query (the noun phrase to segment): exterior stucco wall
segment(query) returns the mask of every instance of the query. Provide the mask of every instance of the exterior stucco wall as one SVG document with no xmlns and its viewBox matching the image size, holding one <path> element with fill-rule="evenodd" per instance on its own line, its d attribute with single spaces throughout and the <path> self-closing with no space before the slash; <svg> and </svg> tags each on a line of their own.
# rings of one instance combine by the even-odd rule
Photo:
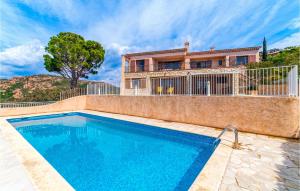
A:
<svg viewBox="0 0 300 191">
<path fill-rule="evenodd" d="M 22 108 L 10 108 L 0 109 L 0 117 L 7 116 L 34 114 L 51 112 L 74 111 L 83 109 L 113 113 L 137 116 L 156 119 L 201 125 L 211 127 L 223 128 L 229 124 L 235 125 L 240 131 L 291 138 L 299 138 L 300 110 L 300 98 L 294 98 L 267 97 L 219 96 L 129 96 L 109 96 L 89 95 L 75 97 L 52 104 L 41 106 Z"/>
<path fill-rule="evenodd" d="M 30 107 L 7 108 L 1 108 L 0 111 L 0 117 L 9 116 L 21 115 L 34 114 L 52 112 L 72 111 L 80 110 L 85 109 L 86 103 L 86 96 L 76 96 L 78 97 L 73 97 L 65 100 L 59 101 L 55 103 L 47 105 Z"/>
<path fill-rule="evenodd" d="M 148 89 L 149 88 L 144 88 L 142 89 L 125 89 L 124 91 L 124 95 L 130 95 L 128 96 L 132 95 L 130 96 L 139 95 L 150 95 L 150 88 Z"/>
<path fill-rule="evenodd" d="M 269 135 L 294 138 L 299 137 L 299 98 L 253 97 L 217 97 L 212 96 L 208 97 L 202 96 L 139 96 L 135 97 L 129 96 L 87 96 L 86 105 L 86 109 L 107 112 L 151 118 L 164 120 L 195 124 L 212 127 L 222 128 L 229 124 L 233 124 L 241 131 Z"/>
</svg>

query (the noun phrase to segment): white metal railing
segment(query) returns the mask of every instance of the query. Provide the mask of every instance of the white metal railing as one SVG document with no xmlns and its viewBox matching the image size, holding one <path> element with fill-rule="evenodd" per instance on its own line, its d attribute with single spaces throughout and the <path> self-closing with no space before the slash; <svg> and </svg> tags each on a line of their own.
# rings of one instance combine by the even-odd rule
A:
<svg viewBox="0 0 300 191">
<path fill-rule="evenodd" d="M 283 97 L 299 96 L 298 65 L 294 65 L 292 66 L 284 66 L 264 68 L 249 69 L 243 68 L 239 68 L 231 71 L 229 70 L 225 72 L 216 72 L 210 73 L 206 71 L 203 73 L 199 72 L 182 76 L 171 76 L 155 77 L 149 78 L 150 82 L 145 82 L 151 86 L 145 89 L 140 89 L 133 91 L 131 91 L 133 95 L 204 95 L 208 96 L 213 95 L 218 95 L 222 96 L 231 95 L 265 96 L 285 96 Z M 144 92 L 139 94 L 134 92 Z"/>
<path fill-rule="evenodd" d="M 77 96 L 86 95 L 87 93 L 87 88 L 76 88 L 72 89 L 66 90 L 60 93 L 60 100 L 62 100 Z"/>
<path fill-rule="evenodd" d="M 53 103 L 55 103 L 55 101 L 48 101 L 44 102 L 12 102 L 0 103 L 0 108 L 12 108 L 25 107 L 29 107 L 38 106 L 45 105 Z"/>
<path fill-rule="evenodd" d="M 95 83 L 87 84 L 87 87 L 85 88 L 76 88 L 64 91 L 60 93 L 60 100 L 62 100 L 77 96 L 86 95 L 94 95 L 92 94 L 101 95 L 119 95 L 120 93 L 120 88 L 116 86 L 106 83 L 101 82 L 99 83 Z"/>
<path fill-rule="evenodd" d="M 274 67 L 254 69 L 249 69 L 242 71 L 239 75 L 239 91 L 238 91 L 240 95 L 248 95 L 271 96 L 299 96 L 298 91 L 298 66 L 296 65 L 294 66 L 286 66 Z"/>
<path fill-rule="evenodd" d="M 88 84 L 87 87 L 87 94 L 90 95 L 94 94 L 95 95 L 119 95 L 120 93 L 120 88 L 111 84 L 105 83 L 97 83 L 93 84 Z"/>
<path fill-rule="evenodd" d="M 191 74 L 186 76 L 170 77 L 161 77 L 151 78 L 151 94 L 154 95 L 208 95 L 206 96 L 215 95 L 234 95 L 234 78 L 236 73 L 220 73 L 218 74 Z"/>
</svg>

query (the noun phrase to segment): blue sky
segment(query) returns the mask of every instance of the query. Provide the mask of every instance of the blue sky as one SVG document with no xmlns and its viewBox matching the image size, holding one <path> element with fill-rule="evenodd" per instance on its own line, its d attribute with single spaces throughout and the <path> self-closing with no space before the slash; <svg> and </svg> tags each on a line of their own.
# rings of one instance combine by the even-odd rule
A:
<svg viewBox="0 0 300 191">
<path fill-rule="evenodd" d="M 162 0 L 144 1 L 121 0 L 117 1 L 109 0 L 84 0 L 80 1 L 62 0 L 26 0 L 20 1 L 10 0 L 0 0 L 0 19 L 1 23 L 0 34 L 0 78 L 8 78 L 14 76 L 21 76 L 34 74 L 47 73 L 43 67 L 43 60 L 44 48 L 50 37 L 64 31 L 74 32 L 80 34 L 86 39 L 95 40 L 101 43 L 106 50 L 106 58 L 97 75 L 89 79 L 110 81 L 116 83 L 120 80 L 120 69 L 121 59 L 120 55 L 129 52 L 177 48 L 183 46 L 184 41 L 189 40 L 192 50 L 205 50 L 214 45 L 216 49 L 242 47 L 260 45 L 264 36 L 266 36 L 269 48 L 281 48 L 293 45 L 300 45 L 300 20 L 299 16 L 300 0 L 174 0 Z"/>
</svg>

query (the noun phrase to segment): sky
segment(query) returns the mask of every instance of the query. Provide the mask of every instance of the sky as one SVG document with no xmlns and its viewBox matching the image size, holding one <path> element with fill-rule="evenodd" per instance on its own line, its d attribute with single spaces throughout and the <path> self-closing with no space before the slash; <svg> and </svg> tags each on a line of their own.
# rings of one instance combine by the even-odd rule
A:
<svg viewBox="0 0 300 191">
<path fill-rule="evenodd" d="M 102 44 L 106 51 L 105 60 L 97 75 L 90 76 L 90 80 L 100 80 L 118 84 L 121 76 L 121 55 L 125 53 L 178 48 L 182 48 L 185 41 L 190 41 L 190 50 L 195 51 L 207 50 L 213 45 L 216 49 L 246 47 L 261 45 L 264 35 L 267 40 L 268 48 L 283 48 L 289 46 L 300 45 L 300 0 L 149 0 L 101 0 L 83 0 L 79 1 L 65 0 L 0 0 L 0 78 L 10 78 L 16 76 L 23 76 L 49 73 L 44 69 L 43 60 L 44 48 L 47 44 L 51 36 L 56 35 L 60 32 L 72 32 L 82 35 L 85 39 L 97 41 Z"/>
</svg>

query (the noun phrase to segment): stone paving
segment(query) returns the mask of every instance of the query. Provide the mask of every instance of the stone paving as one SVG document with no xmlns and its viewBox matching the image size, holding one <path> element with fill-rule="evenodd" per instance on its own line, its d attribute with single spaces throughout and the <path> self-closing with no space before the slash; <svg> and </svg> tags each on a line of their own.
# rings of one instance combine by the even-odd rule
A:
<svg viewBox="0 0 300 191">
<path fill-rule="evenodd" d="M 9 145 L 4 139 L 1 135 L 1 129 L 0 132 L 0 186 L 0 191 L 2 191 L 17 190 L 15 191 L 21 190 L 32 191 L 37 190 L 34 186 L 29 178 L 29 177 L 20 161 L 14 152 L 10 147 Z"/>
<path fill-rule="evenodd" d="M 231 191 L 246 190 L 253 191 L 262 190 L 260 191 L 269 190 L 277 190 L 283 191 L 287 190 L 292 191 L 300 190 L 300 169 L 299 165 L 300 149 L 300 145 L 299 140 L 290 140 L 258 135 L 250 134 L 240 133 L 240 141 L 242 144 L 240 150 L 233 150 L 219 190 L 224 191 Z"/>
</svg>

